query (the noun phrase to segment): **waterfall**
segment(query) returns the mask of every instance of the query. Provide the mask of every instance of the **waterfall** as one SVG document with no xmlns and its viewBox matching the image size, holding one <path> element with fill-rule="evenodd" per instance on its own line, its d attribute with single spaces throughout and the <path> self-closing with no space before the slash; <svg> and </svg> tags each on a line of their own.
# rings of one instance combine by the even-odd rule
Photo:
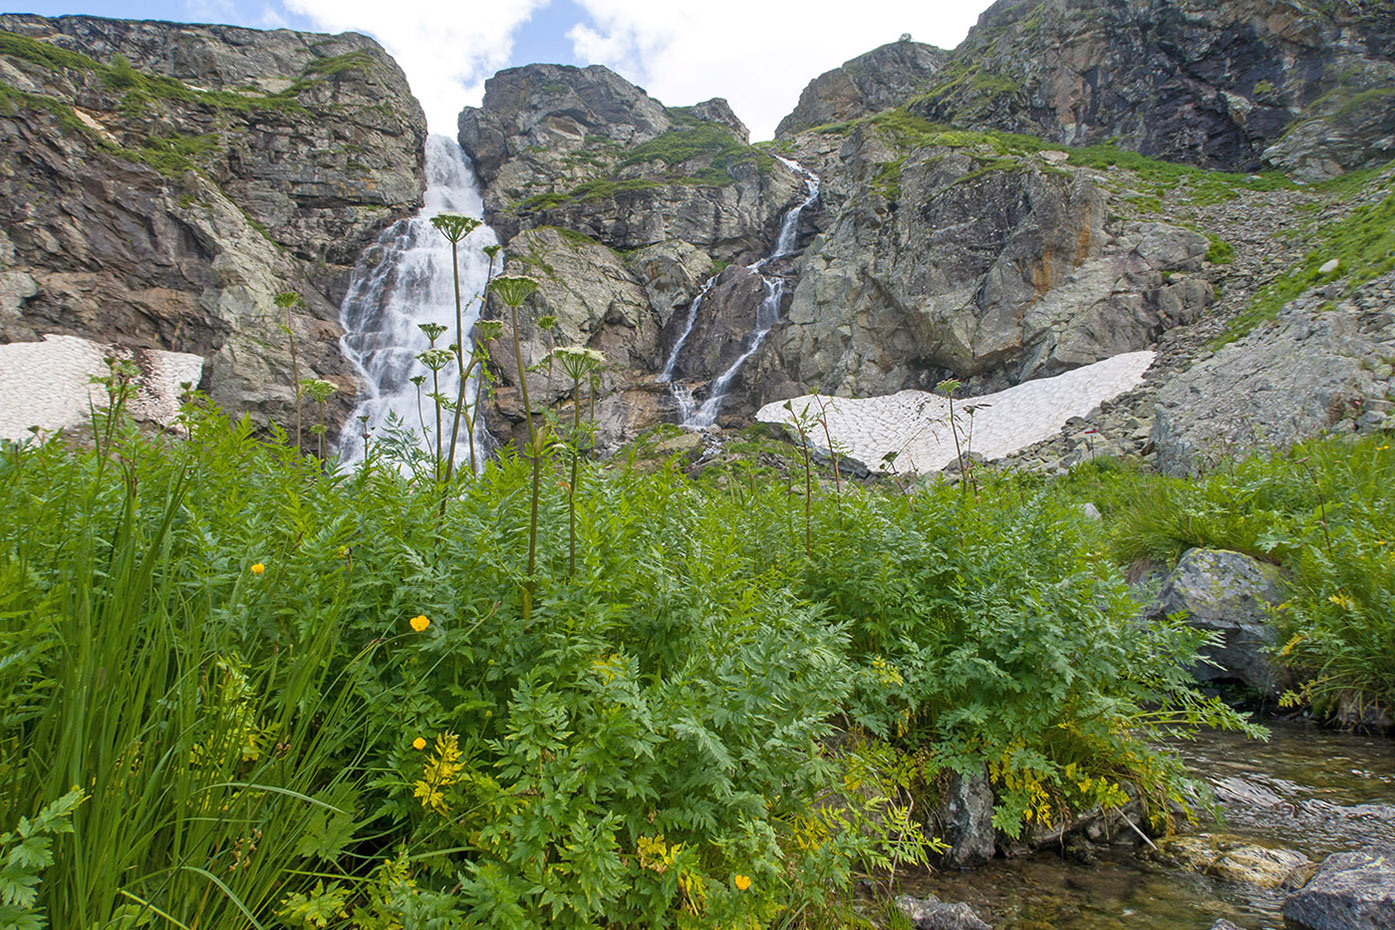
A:
<svg viewBox="0 0 1395 930">
<path fill-rule="evenodd" d="M 820 181 L 817 176 L 794 161 L 775 156 L 805 182 L 807 194 L 804 200 L 785 213 L 774 245 L 769 255 L 746 267 L 762 277 L 765 293 L 757 309 L 753 330 L 747 338 L 747 347 L 731 366 L 712 381 L 705 401 L 699 406 L 694 403 L 689 388 L 671 384 L 679 354 L 693 329 L 703 300 L 718 279 L 715 275 L 707 281 L 691 305 L 684 330 L 675 344 L 664 370 L 658 379 L 661 383 L 670 383 L 670 391 L 679 405 L 680 425 L 690 428 L 700 428 L 713 425 L 728 394 L 732 383 L 742 366 L 759 351 L 767 335 L 778 321 L 785 283 L 783 278 L 765 275 L 762 269 L 770 262 L 788 255 L 794 250 L 799 221 L 803 212 L 815 202 L 819 195 Z"/>
<path fill-rule="evenodd" d="M 458 213 L 481 219 L 484 209 L 472 168 L 455 140 L 432 134 L 426 141 L 426 188 L 422 211 L 389 227 L 356 264 L 341 310 L 343 355 L 358 369 L 367 390 L 341 429 L 338 448 L 342 463 L 352 464 L 364 458 L 361 417 L 367 416 L 367 428 L 378 436 L 393 418 L 417 433 L 420 447 L 435 452 L 435 403 L 425 396 L 432 391 L 431 373 L 415 357 L 430 345 L 418 324 L 435 323 L 448 328 L 435 344 L 442 349 L 454 343 L 456 327 L 451 243 L 429 221 L 439 213 Z M 497 242 L 493 231 L 482 225 L 459 244 L 461 302 L 466 336 L 478 318 L 480 307 L 477 298 L 487 282 L 489 261 L 482 248 Z M 439 370 L 439 391 L 453 401 L 460 387 L 454 362 Z M 448 443 L 453 413 L 442 410 L 442 443 Z M 463 435 L 456 450 L 456 461 L 468 461 L 469 447 Z M 476 413 L 476 449 L 482 449 L 483 418 Z M 425 374 L 420 397 L 411 377 Z M 474 399 L 475 379 L 466 388 L 467 403 Z"/>
</svg>

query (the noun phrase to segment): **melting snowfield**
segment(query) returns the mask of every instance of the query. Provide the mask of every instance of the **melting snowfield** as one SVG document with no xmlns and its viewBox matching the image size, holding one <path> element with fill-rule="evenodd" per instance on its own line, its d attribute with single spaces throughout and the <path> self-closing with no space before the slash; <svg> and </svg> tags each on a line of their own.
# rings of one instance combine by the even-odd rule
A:
<svg viewBox="0 0 1395 930">
<path fill-rule="evenodd" d="M 1138 385 L 1155 358 L 1152 351 L 1142 351 L 1121 355 L 1050 378 L 1033 380 L 993 394 L 955 400 L 953 405 L 960 446 L 968 446 L 989 460 L 1001 458 L 1056 435 L 1069 418 L 1087 415 L 1094 407 Z M 887 470 L 883 456 L 896 452 L 895 471 L 936 472 L 956 459 L 955 441 L 950 425 L 948 400 L 930 392 L 907 390 L 891 395 L 861 399 L 805 395 L 791 400 L 792 413 L 782 400 L 763 406 L 755 418 L 771 424 L 790 424 L 793 414 L 819 415 L 821 401 L 826 411 L 828 430 L 839 450 L 875 470 Z M 812 429 L 809 441 L 824 445 L 821 425 Z"/>
<path fill-rule="evenodd" d="M 28 438 L 30 427 L 37 426 L 45 432 L 85 425 L 89 420 L 91 408 L 102 409 L 108 404 L 104 387 L 90 382 L 93 377 L 104 377 L 110 373 L 104 358 L 134 359 L 141 368 L 139 388 L 127 407 L 134 418 L 169 425 L 179 412 L 182 381 L 197 385 L 202 377 L 203 359 L 196 355 L 155 350 L 132 350 L 93 342 L 76 336 L 45 335 L 41 342 L 22 342 L 0 345 L 0 438 L 16 440 Z"/>
</svg>

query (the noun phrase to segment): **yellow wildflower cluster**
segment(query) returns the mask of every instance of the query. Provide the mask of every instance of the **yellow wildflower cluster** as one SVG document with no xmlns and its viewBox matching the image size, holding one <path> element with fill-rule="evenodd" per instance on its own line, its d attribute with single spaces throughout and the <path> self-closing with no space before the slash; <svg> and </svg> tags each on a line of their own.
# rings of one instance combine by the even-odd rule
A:
<svg viewBox="0 0 1395 930">
<path fill-rule="evenodd" d="M 1357 603 L 1349 596 L 1341 592 L 1329 596 L 1329 601 L 1338 606 L 1350 611 L 1354 611 L 1358 609 Z"/>
<path fill-rule="evenodd" d="M 652 837 L 640 836 L 637 841 L 637 849 L 640 867 L 662 874 L 667 871 L 669 867 L 673 865 L 677 856 L 681 849 L 681 844 L 676 844 L 670 847 L 666 843 L 663 834 Z"/>
<path fill-rule="evenodd" d="M 608 684 L 624 671 L 625 661 L 619 654 L 612 654 L 607 657 L 598 657 L 592 660 L 591 666 L 600 676 L 603 682 Z"/>
<path fill-rule="evenodd" d="M 903 677 L 895 665 L 890 664 L 881 655 L 877 655 L 872 658 L 871 667 L 872 672 L 882 684 L 899 686 L 904 684 Z"/>
<path fill-rule="evenodd" d="M 424 761 L 422 777 L 414 784 L 414 797 L 421 799 L 422 806 L 444 816 L 451 812 L 444 798 L 444 791 L 459 781 L 464 764 L 460 761 L 462 754 L 458 746 L 458 736 L 450 732 L 437 735 L 433 753 Z"/>
</svg>

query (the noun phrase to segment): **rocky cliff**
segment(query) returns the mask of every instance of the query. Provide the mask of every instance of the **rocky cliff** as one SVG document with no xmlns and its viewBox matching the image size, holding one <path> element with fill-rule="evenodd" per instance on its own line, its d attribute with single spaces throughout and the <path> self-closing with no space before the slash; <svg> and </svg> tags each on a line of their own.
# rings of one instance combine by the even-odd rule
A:
<svg viewBox="0 0 1395 930">
<path fill-rule="evenodd" d="M 336 412 L 344 411 L 358 386 L 339 352 L 339 304 L 353 263 L 383 227 L 421 204 L 424 118 L 398 66 L 369 38 L 73 17 L 5 15 L 0 24 L 0 225 L 0 341 L 29 341 L 54 332 L 129 347 L 190 353 L 205 358 L 203 386 L 229 411 L 251 413 L 258 422 L 293 422 L 294 383 L 285 313 L 273 304 L 276 293 L 298 290 L 305 302 L 290 314 L 301 378 L 327 378 L 341 387 Z"/>
<path fill-rule="evenodd" d="M 1343 0 L 1336 2 L 1276 0 L 998 0 L 935 76 L 904 102 L 914 112 L 936 122 L 1027 133 L 1064 145 L 1086 145 L 1109 141 L 1144 154 L 1216 168 L 1251 170 L 1265 163 L 1315 179 L 1395 158 L 1395 6 L 1390 0 Z"/>
<path fill-rule="evenodd" d="M 776 130 L 776 139 L 783 139 L 803 130 L 862 117 L 899 105 L 912 96 L 938 72 L 950 55 L 948 51 L 906 39 L 877 48 L 815 78 L 804 90 L 795 109 L 781 121 Z"/>
<path fill-rule="evenodd" d="M 464 109 L 459 120 L 461 145 L 477 164 L 488 220 L 505 244 L 509 271 L 530 274 L 543 284 L 525 314 L 531 322 L 552 315 L 559 325 L 547 333 L 530 324 L 524 334 L 524 365 L 544 365 L 529 375 L 529 397 L 538 403 L 561 401 L 562 383 L 546 370 L 545 357 L 554 345 L 583 344 L 605 351 L 611 364 L 600 401 L 602 443 L 611 443 L 672 414 L 667 389 L 656 382 L 686 310 L 711 275 L 724 265 L 754 262 L 775 242 L 783 213 L 802 200 L 806 190 L 798 175 L 767 150 L 749 145 L 747 130 L 720 98 L 688 107 L 667 107 L 604 67 L 530 66 L 503 71 L 488 81 L 482 107 Z M 500 381 L 490 427 L 503 437 L 513 436 L 521 425 L 517 367 L 506 351 L 499 351 L 494 362 Z M 698 376 L 709 380 L 717 370 L 703 369 Z"/>
</svg>

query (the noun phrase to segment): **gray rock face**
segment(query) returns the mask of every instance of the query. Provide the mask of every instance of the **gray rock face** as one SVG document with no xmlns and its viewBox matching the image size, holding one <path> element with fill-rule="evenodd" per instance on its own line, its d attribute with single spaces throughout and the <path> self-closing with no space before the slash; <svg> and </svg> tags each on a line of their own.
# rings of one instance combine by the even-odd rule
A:
<svg viewBox="0 0 1395 930">
<path fill-rule="evenodd" d="M 1104 4 L 1088 0 L 998 0 L 911 106 L 931 120 L 1023 132 L 1074 146 L 1117 139 L 1120 146 L 1154 156 L 1211 167 L 1253 169 L 1265 154 L 1275 162 L 1317 176 L 1380 163 L 1395 155 L 1395 110 L 1389 96 L 1395 89 L 1395 20 L 1386 1 L 1300 5 L 1278 0 L 1127 0 Z M 1305 132 L 1284 134 L 1306 120 L 1313 124 Z"/>
<path fill-rule="evenodd" d="M 1283 906 L 1285 925 L 1293 930 L 1387 930 L 1395 925 L 1395 848 L 1389 845 L 1333 855 L 1323 861 L 1316 876 L 1305 886 L 1285 899 Z"/>
<path fill-rule="evenodd" d="M 500 71 L 487 81 L 483 107 L 465 107 L 458 119 L 460 144 L 474 163 L 479 181 L 485 186 L 511 188 L 526 176 L 530 153 L 549 157 L 539 165 L 551 170 L 555 156 L 607 143 L 629 147 L 655 138 L 670 129 L 671 122 L 663 105 L 608 69 L 597 64 L 584 68 L 562 65 L 536 64 Z M 523 158 L 523 164 L 508 164 Z"/>
<path fill-rule="evenodd" d="M 951 54 L 937 47 L 907 40 L 887 44 L 855 58 L 811 81 L 802 92 L 797 107 L 777 126 L 776 139 L 783 139 L 811 127 L 854 119 L 900 104 L 934 76 Z"/>
<path fill-rule="evenodd" d="M 1158 392 L 1154 433 L 1161 471 L 1168 474 L 1196 473 L 1220 456 L 1238 455 L 1261 448 L 1282 448 L 1318 434 L 1376 431 L 1395 425 L 1391 412 L 1395 407 L 1395 274 L 1371 282 L 1350 298 L 1327 310 L 1321 297 L 1307 297 L 1287 305 L 1277 318 L 1171 378 Z"/>
<path fill-rule="evenodd" d="M 896 898 L 896 905 L 916 930 L 992 930 L 991 926 L 982 920 L 968 904 L 943 902 L 933 895 L 920 899 L 905 895 Z"/>
<path fill-rule="evenodd" d="M 1284 585 L 1278 569 L 1237 552 L 1225 550 L 1188 549 L 1165 581 L 1154 609 L 1159 614 L 1186 613 L 1189 625 L 1220 635 L 1220 646 L 1203 648 L 1202 656 L 1215 664 L 1197 663 L 1192 672 L 1200 680 L 1235 679 L 1267 694 L 1277 694 L 1279 680 L 1267 653 L 1275 638 L 1268 624 L 1271 612 L 1284 599 Z"/>
<path fill-rule="evenodd" d="M 721 261 L 758 257 L 775 237 L 782 210 L 801 199 L 803 185 L 782 163 L 747 146 L 747 130 L 723 100 L 713 99 L 691 107 L 670 109 L 602 66 L 531 65 L 502 71 L 488 81 L 482 107 L 462 110 L 459 121 L 461 147 L 476 161 L 489 222 L 504 241 L 523 230 L 548 225 L 581 231 L 615 249 L 632 250 L 675 238 L 692 243 Z"/>
<path fill-rule="evenodd" d="M 970 144 L 935 144 L 943 135 L 921 125 L 926 145 L 873 123 L 850 132 L 826 187 L 827 230 L 807 248 L 786 323 L 774 333 L 761 364 L 763 393 L 771 397 L 805 393 L 868 395 L 932 388 L 942 377 L 979 378 L 974 393 L 1000 389 L 1035 376 L 1051 375 L 1150 345 L 1162 331 L 1197 318 L 1211 294 L 1198 274 L 1208 244 L 1200 234 L 1168 224 L 1113 217 L 1113 196 L 1086 170 L 1064 168 L 1037 154 L 1006 156 Z"/>
<path fill-rule="evenodd" d="M 663 391 L 650 374 L 662 366 L 659 342 L 661 322 L 644 288 L 615 252 L 575 233 L 549 228 L 525 231 L 511 243 L 506 272 L 527 274 L 541 285 L 519 313 L 524 368 L 541 365 L 541 370 L 527 371 L 529 399 L 535 410 L 569 405 L 572 386 L 560 369 L 546 365 L 553 347 L 580 345 L 603 352 L 608 360 L 597 399 L 598 442 L 604 446 L 632 436 L 638 428 L 657 422 Z M 500 439 L 524 439 L 526 434 L 509 308 L 492 300 L 487 315 L 505 320 L 505 337 L 493 343 L 492 364 L 498 377 L 493 408 L 485 414 L 491 430 Z M 537 320 L 548 315 L 557 317 L 557 325 L 550 331 L 541 330 Z M 584 403 L 589 403 L 589 393 L 583 385 Z"/>
<path fill-rule="evenodd" d="M 723 98 L 712 98 L 685 109 L 687 113 L 705 122 L 717 123 L 726 127 L 739 142 L 749 144 L 749 130 L 731 108 L 727 100 Z"/>
<path fill-rule="evenodd" d="M 16 35 L 0 58 L 0 77 L 15 105 L 0 109 L 0 144 L 6 153 L 0 188 L 0 339 L 33 341 L 48 333 L 76 335 L 101 343 L 196 354 L 207 360 L 203 386 L 232 413 L 250 413 L 257 422 L 293 420 L 294 381 L 289 346 L 279 327 L 288 322 L 296 338 L 301 378 L 327 378 L 343 388 L 331 416 L 340 416 L 357 386 L 338 350 L 338 304 L 355 258 L 384 225 L 417 208 L 421 197 L 424 118 L 396 64 L 371 40 L 354 34 L 337 36 L 75 17 L 56 19 L 0 15 L 0 28 Z M 273 303 L 275 293 L 298 290 L 306 302 L 287 318 Z"/>
<path fill-rule="evenodd" d="M 950 845 L 950 850 L 943 855 L 942 864 L 949 867 L 966 868 L 983 865 L 993 857 L 995 849 L 995 832 L 992 824 L 993 792 L 985 771 L 966 776 L 957 774 L 952 779 L 941 817 L 934 825 L 934 832 Z"/>
</svg>

